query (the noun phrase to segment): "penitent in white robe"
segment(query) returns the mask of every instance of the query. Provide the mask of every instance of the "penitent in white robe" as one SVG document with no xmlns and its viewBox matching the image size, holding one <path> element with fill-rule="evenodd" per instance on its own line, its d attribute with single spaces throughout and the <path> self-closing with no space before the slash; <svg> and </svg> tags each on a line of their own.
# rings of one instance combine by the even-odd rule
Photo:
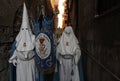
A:
<svg viewBox="0 0 120 81">
<path fill-rule="evenodd" d="M 11 58 L 9 59 L 9 63 L 13 63 L 14 66 L 16 66 L 16 81 L 35 81 L 35 62 L 34 57 L 35 55 L 33 49 L 34 51 L 35 43 L 35 37 L 32 33 L 31 29 L 30 28 L 29 21 L 28 17 L 27 10 L 25 3 L 24 2 L 23 13 L 22 23 L 21 26 L 20 31 L 17 36 L 16 39 L 16 45 L 15 43 L 16 48 Z"/>
<path fill-rule="evenodd" d="M 80 81 L 79 73 L 78 68 L 78 62 L 80 58 L 81 54 L 81 52 L 80 48 L 78 44 L 78 41 L 75 36 L 73 32 L 72 27 L 68 26 L 70 27 L 66 27 L 65 30 L 64 30 L 59 42 L 57 49 L 57 56 L 56 56 L 60 64 L 59 66 L 60 80 L 61 81 Z"/>
</svg>

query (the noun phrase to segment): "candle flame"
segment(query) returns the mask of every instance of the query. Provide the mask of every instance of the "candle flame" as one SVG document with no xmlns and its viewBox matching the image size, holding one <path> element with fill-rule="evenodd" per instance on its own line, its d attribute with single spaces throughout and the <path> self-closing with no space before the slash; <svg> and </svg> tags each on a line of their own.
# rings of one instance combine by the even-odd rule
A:
<svg viewBox="0 0 120 81">
<path fill-rule="evenodd" d="M 58 20 L 57 18 L 57 28 L 63 28 L 64 24 L 63 22 L 65 21 L 65 15 L 66 3 L 65 4 L 66 0 L 50 0 L 52 7 L 52 8 L 55 13 L 58 9 L 59 13 L 57 16 Z"/>
<path fill-rule="evenodd" d="M 60 0 L 50 0 L 53 11 L 55 11 L 58 5 L 58 1 Z"/>
<path fill-rule="evenodd" d="M 59 0 L 58 5 L 59 14 L 58 15 L 58 24 L 57 28 L 62 28 L 63 26 L 64 17 L 63 17 L 65 10 L 65 1 L 67 0 Z"/>
</svg>

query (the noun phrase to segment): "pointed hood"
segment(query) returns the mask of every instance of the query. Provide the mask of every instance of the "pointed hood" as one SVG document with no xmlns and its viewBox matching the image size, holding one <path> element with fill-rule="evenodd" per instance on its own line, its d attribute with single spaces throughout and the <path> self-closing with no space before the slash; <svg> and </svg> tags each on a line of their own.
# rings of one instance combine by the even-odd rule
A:
<svg viewBox="0 0 120 81">
<path fill-rule="evenodd" d="M 35 37 L 32 33 L 30 26 L 29 21 L 27 10 L 25 3 L 24 2 L 23 9 L 23 13 L 22 22 L 19 34 L 17 35 L 16 40 L 17 44 L 16 42 L 16 49 L 19 51 L 28 51 L 34 49 L 34 43 Z"/>
</svg>

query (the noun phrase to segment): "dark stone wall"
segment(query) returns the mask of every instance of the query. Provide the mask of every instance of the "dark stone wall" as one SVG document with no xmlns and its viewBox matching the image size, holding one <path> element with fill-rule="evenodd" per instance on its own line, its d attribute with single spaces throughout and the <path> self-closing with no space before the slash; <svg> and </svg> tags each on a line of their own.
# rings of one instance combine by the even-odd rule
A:
<svg viewBox="0 0 120 81">
<path fill-rule="evenodd" d="M 22 1 L 23 0 L 0 0 L 0 25 L 7 26 L 12 26 L 13 24 L 14 15 L 16 11 L 16 9 L 19 7 L 17 6 L 21 6 L 20 5 Z"/>
<path fill-rule="evenodd" d="M 12 29 L 13 31 L 12 27 L 8 26 L 6 26 L 0 25 L 0 81 L 9 81 L 9 65 L 8 61 L 9 57 L 10 53 L 9 55 L 11 46 L 13 39 L 13 35 L 12 31 L 13 33 Z"/>
<path fill-rule="evenodd" d="M 10 53 L 11 46 L 14 38 L 13 37 L 13 27 L 12 27 L 13 25 L 14 15 L 16 11 L 16 10 L 21 3 L 21 0 L 20 1 L 16 0 L 0 0 L 0 81 L 9 81 L 9 65 L 8 61 Z"/>
<path fill-rule="evenodd" d="M 119 6 L 109 10 L 98 16 L 96 16 L 96 1 L 98 0 L 79 0 L 78 3 L 79 4 L 78 11 L 78 24 L 79 30 L 75 30 L 77 31 L 76 35 L 77 35 L 80 42 L 81 47 L 82 51 L 83 61 L 84 71 L 85 77 L 85 81 L 118 81 L 120 80 L 116 80 L 120 77 L 120 72 L 119 74 L 120 68 L 119 70 L 120 66 L 119 64 L 120 60 L 120 31 L 119 33 L 120 27 L 120 22 L 119 24 L 120 18 L 120 8 Z M 78 34 L 79 32 L 79 36 Z M 87 53 L 86 51 L 87 49 Z M 115 78 L 116 76 L 117 78 Z"/>
</svg>

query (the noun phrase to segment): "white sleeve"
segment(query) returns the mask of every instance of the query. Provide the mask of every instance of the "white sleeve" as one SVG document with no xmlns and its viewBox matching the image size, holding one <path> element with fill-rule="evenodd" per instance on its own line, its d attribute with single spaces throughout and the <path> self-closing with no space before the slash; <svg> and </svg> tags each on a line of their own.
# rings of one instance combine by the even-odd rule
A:
<svg viewBox="0 0 120 81">
<path fill-rule="evenodd" d="M 61 58 L 61 54 L 60 56 L 61 52 L 59 45 L 58 45 L 56 49 L 56 58 L 59 62 L 61 64 L 62 63 Z"/>
<path fill-rule="evenodd" d="M 13 54 L 9 60 L 9 63 L 13 63 L 14 60 L 17 60 L 17 51 L 15 50 Z"/>
<path fill-rule="evenodd" d="M 75 64 L 78 64 L 79 60 L 81 56 L 81 51 L 79 45 L 78 46 L 75 52 Z"/>
</svg>

